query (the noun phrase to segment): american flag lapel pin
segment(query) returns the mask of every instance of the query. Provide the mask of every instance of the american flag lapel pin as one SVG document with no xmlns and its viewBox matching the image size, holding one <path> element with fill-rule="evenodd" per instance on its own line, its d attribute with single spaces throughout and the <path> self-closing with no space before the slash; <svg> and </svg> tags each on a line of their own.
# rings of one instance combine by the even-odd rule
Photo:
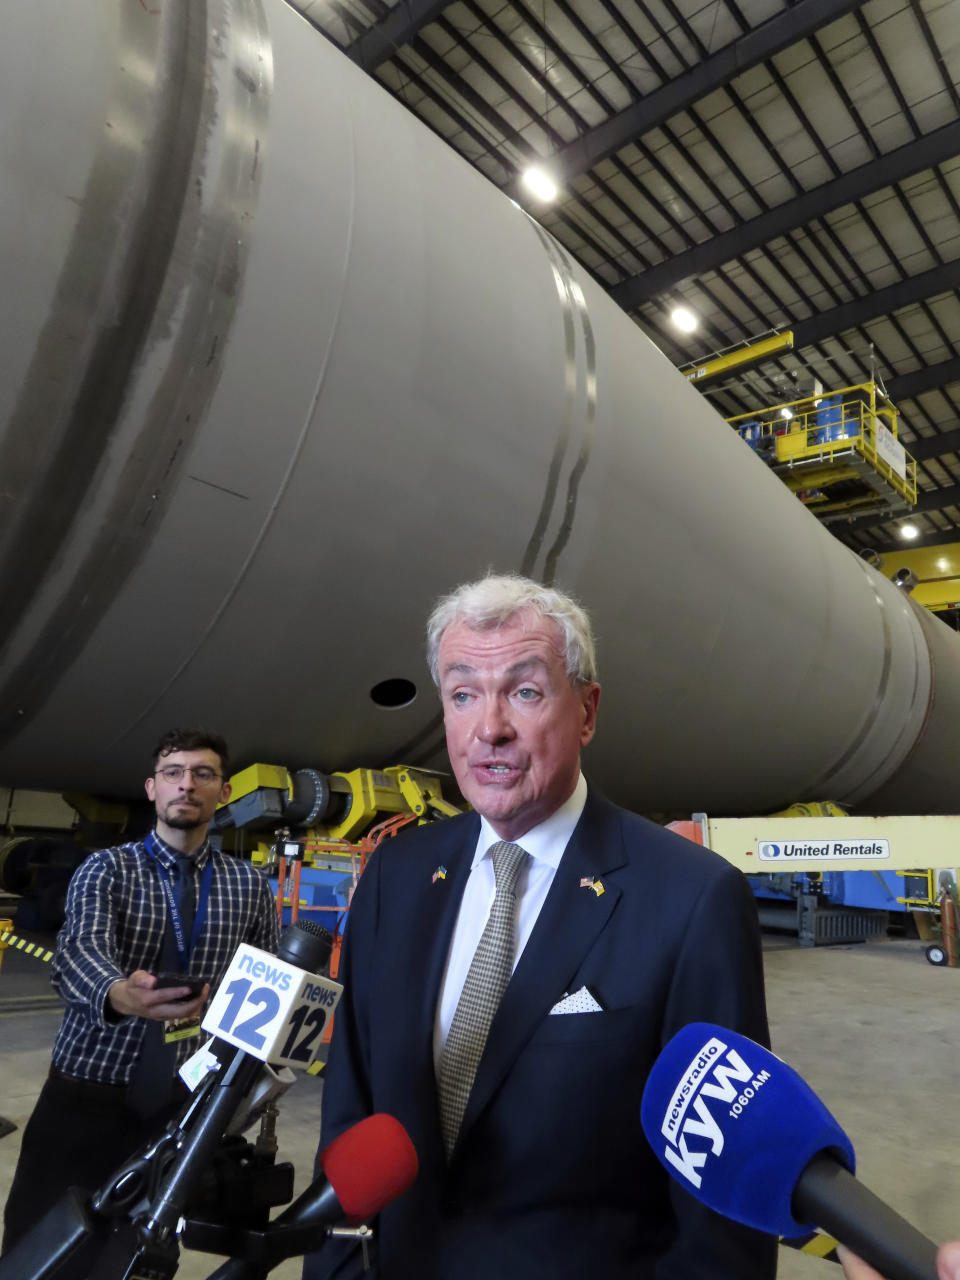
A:
<svg viewBox="0 0 960 1280">
<path fill-rule="evenodd" d="M 583 877 L 580 881 L 580 888 L 591 888 L 598 898 L 605 892 L 602 882 L 592 877 Z"/>
<path fill-rule="evenodd" d="M 435 885 L 438 880 L 443 880 L 446 878 L 447 872 L 445 867 L 441 865 L 436 869 L 432 875 L 432 883 Z"/>
<path fill-rule="evenodd" d="M 594 884 L 594 878 L 589 876 L 580 878 L 579 887 L 584 888 L 592 888 Z"/>
</svg>

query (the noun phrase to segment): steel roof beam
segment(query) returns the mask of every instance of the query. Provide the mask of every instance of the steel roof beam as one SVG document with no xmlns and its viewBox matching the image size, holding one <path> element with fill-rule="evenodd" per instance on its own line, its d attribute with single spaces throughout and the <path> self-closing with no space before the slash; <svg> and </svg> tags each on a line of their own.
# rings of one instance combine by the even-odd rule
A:
<svg viewBox="0 0 960 1280">
<path fill-rule="evenodd" d="M 900 551 L 911 551 L 915 549 L 947 546 L 960 541 L 960 530 L 954 528 L 942 531 L 938 531 L 913 539 L 909 543 L 897 544 L 891 547 L 882 547 L 878 548 L 880 554 L 885 558 L 895 558 Z"/>
<path fill-rule="evenodd" d="M 856 520 L 854 527 L 858 532 L 895 520 L 907 520 L 912 515 L 936 510 L 960 504 L 960 484 L 937 489 L 926 490 L 919 494 L 916 505 L 908 511 L 892 516 L 889 512 Z M 908 445 L 907 449 L 912 453 L 912 446 Z"/>
<path fill-rule="evenodd" d="M 875 545 L 871 548 L 883 557 L 885 561 L 896 558 L 900 552 L 909 552 L 926 547 L 935 547 L 958 543 L 960 539 L 960 529 L 954 528 L 946 531 L 937 530 L 906 542 L 896 542 L 892 544 Z M 831 531 L 854 552 L 858 554 L 865 548 L 853 538 L 857 528 L 856 522 L 838 532 L 838 525 L 831 526 Z M 870 532 L 864 528 L 863 533 Z"/>
<path fill-rule="evenodd" d="M 795 331 L 795 351 L 837 335 L 845 329 L 853 328 L 902 308 L 960 287 L 960 258 L 904 279 L 868 294 L 790 325 Z"/>
<path fill-rule="evenodd" d="M 787 325 L 794 333 L 794 353 L 836 336 L 842 331 L 860 326 L 876 318 L 888 316 L 893 312 L 960 287 L 960 258 L 913 276 L 909 276 L 889 286 L 858 297 L 849 302 Z M 954 359 L 888 380 L 886 386 L 892 400 L 905 399 L 933 386 L 943 386 L 960 375 L 960 362 Z"/>
<path fill-rule="evenodd" d="M 620 283 L 610 290 L 612 297 L 626 310 L 633 309 L 689 277 L 700 276 L 844 205 L 903 180 L 960 154 L 960 120 L 945 126 L 798 196 L 670 258 L 642 273 Z"/>
<path fill-rule="evenodd" d="M 952 382 L 960 381 L 960 356 L 932 365 L 922 367 L 914 371 L 887 379 L 885 383 L 888 394 L 894 403 L 913 398 L 926 391 L 942 387 Z"/>
<path fill-rule="evenodd" d="M 406 0 L 396 5 L 383 19 L 375 24 L 344 50 L 355 63 L 370 74 L 381 64 L 391 58 L 398 49 L 406 44 L 424 27 L 436 19 L 450 5 L 450 0 Z"/>
<path fill-rule="evenodd" d="M 638 137 L 661 124 L 752 67 L 757 65 L 847 13 L 859 8 L 865 0 L 798 0 L 791 7 L 735 40 L 716 53 L 606 120 L 543 161 L 559 185 L 566 185 Z"/>
<path fill-rule="evenodd" d="M 960 428 L 956 428 L 930 437 L 921 437 L 903 445 L 908 453 L 918 461 L 926 461 L 957 451 L 960 446 Z"/>
</svg>

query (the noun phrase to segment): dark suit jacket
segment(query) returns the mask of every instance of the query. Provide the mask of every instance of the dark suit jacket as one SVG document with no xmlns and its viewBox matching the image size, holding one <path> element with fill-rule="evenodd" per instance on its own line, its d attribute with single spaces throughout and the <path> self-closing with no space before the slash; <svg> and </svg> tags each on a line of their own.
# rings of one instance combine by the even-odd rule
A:
<svg viewBox="0 0 960 1280">
<path fill-rule="evenodd" d="M 743 875 L 716 855 L 605 801 L 593 788 L 495 1018 L 449 1167 L 441 1141 L 432 1053 L 434 1017 L 445 960 L 480 827 L 475 814 L 439 821 L 388 843 L 369 861 L 351 906 L 341 968 L 343 987 L 324 1085 L 321 1147 L 371 1112 L 390 1112 L 407 1128 L 419 1155 L 420 1171 L 414 1187 L 380 1215 L 376 1227 L 383 1280 L 654 1280 L 765 1280 L 775 1274 L 776 1242 L 726 1222 L 705 1209 L 667 1176 L 643 1137 L 638 1112 L 648 1070 L 667 1040 L 689 1021 L 712 1021 L 768 1044 L 757 912 Z M 305 1264 L 307 1280 L 361 1275 L 357 1262 L 332 1241 Z M 602 1013 L 549 1015 L 552 1005 L 586 984 L 604 1008 Z M 602 895 L 579 883 L 587 877 L 602 881 Z"/>
</svg>

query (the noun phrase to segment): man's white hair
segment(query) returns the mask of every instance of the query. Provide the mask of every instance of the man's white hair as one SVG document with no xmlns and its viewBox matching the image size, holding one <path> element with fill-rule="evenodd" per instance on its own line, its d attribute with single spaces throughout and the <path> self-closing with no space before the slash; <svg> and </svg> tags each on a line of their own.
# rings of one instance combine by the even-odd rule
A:
<svg viewBox="0 0 960 1280">
<path fill-rule="evenodd" d="M 519 575 L 489 575 L 475 582 L 464 584 L 437 602 L 427 623 L 427 656 L 433 681 L 439 686 L 438 650 L 443 633 L 454 623 L 463 623 L 476 630 L 492 629 L 504 624 L 522 610 L 532 609 L 544 618 L 555 621 L 562 630 L 567 674 L 573 684 L 592 683 L 597 677 L 595 647 L 590 620 L 583 608 L 568 595 Z"/>
</svg>

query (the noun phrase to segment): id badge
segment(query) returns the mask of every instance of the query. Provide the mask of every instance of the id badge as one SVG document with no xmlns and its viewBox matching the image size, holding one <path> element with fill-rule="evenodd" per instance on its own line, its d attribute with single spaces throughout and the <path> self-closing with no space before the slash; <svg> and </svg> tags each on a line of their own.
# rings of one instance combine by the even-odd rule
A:
<svg viewBox="0 0 960 1280">
<path fill-rule="evenodd" d="M 199 1037 L 200 1033 L 200 1017 L 166 1022 L 164 1026 L 164 1044 L 176 1044 L 189 1039 Z"/>
</svg>

